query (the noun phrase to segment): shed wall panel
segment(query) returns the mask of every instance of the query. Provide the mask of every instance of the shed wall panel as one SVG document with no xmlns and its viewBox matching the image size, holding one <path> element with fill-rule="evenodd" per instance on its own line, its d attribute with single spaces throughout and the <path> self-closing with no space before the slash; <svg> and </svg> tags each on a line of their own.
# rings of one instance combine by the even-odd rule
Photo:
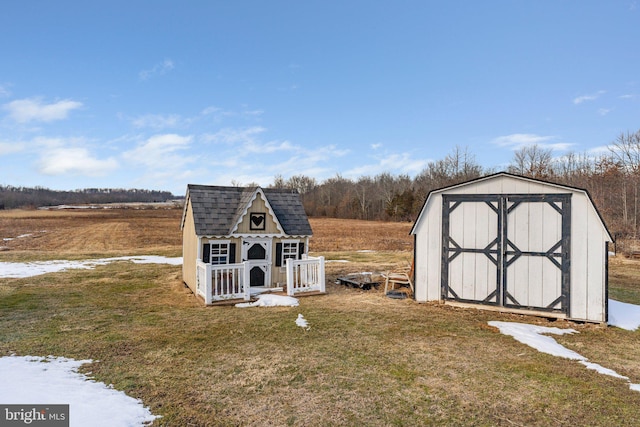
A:
<svg viewBox="0 0 640 427">
<path fill-rule="evenodd" d="M 435 195 L 427 201 L 424 220 L 419 225 L 419 229 L 416 234 L 416 240 L 415 283 L 425 283 L 425 286 L 416 287 L 415 292 L 416 301 L 423 302 L 437 300 L 441 300 L 441 243 L 442 223 L 440 214 L 441 210 L 442 199 L 440 195 Z"/>
</svg>

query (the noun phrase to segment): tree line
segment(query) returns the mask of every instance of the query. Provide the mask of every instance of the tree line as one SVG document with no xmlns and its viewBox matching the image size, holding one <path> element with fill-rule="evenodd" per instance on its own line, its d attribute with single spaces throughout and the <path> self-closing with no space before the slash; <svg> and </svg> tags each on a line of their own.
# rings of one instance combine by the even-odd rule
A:
<svg viewBox="0 0 640 427">
<path fill-rule="evenodd" d="M 444 158 L 431 162 L 415 177 L 387 173 L 350 179 L 338 174 L 321 182 L 304 175 L 297 175 L 286 179 L 277 175 L 270 187 L 295 189 L 300 192 L 307 215 L 372 220 L 415 221 L 430 191 L 498 172 L 495 168 L 486 168 L 478 164 L 473 153 L 467 148 L 457 147 Z M 640 131 L 620 134 L 607 150 L 596 155 L 572 152 L 561 156 L 555 156 L 552 149 L 537 145 L 525 146 L 514 151 L 513 157 L 506 171 L 512 173 L 587 190 L 606 223 L 611 233 L 618 237 L 637 238 L 640 225 Z"/>
<path fill-rule="evenodd" d="M 477 163 L 475 156 L 468 148 L 456 147 L 442 159 L 431 162 L 416 176 L 383 173 L 373 176 L 362 176 L 356 179 L 346 178 L 338 174 L 321 182 L 301 174 L 286 179 L 278 175 L 269 187 L 294 189 L 300 192 L 307 215 L 312 216 L 377 220 L 414 221 L 431 191 L 498 172 L 495 168 L 486 168 Z M 588 191 L 612 234 L 624 238 L 637 238 L 640 230 L 640 130 L 634 133 L 621 133 L 609 146 L 607 150 L 597 155 L 573 152 L 560 156 L 555 156 L 552 149 L 537 145 L 524 146 L 515 150 L 507 172 L 584 189 Z M 135 189 L 87 189 L 71 191 L 56 191 L 40 187 L 35 188 L 0 186 L 0 209 L 48 206 L 68 204 L 143 202 L 159 202 L 177 198 L 169 192 Z"/>
<path fill-rule="evenodd" d="M 29 208 L 69 204 L 119 203 L 138 202 L 162 202 L 176 198 L 170 192 L 139 189 L 124 189 L 92 188 L 69 191 L 60 191 L 39 187 L 30 188 L 26 187 L 0 186 L 0 209 Z"/>
</svg>

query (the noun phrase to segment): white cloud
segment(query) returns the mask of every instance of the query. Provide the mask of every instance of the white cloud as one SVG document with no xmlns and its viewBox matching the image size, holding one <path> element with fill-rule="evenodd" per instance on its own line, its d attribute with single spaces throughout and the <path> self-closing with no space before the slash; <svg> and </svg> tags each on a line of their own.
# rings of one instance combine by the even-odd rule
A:
<svg viewBox="0 0 640 427">
<path fill-rule="evenodd" d="M 606 145 L 602 146 L 598 146 L 587 150 L 587 153 L 596 156 L 604 154 L 607 154 L 611 152 L 610 146 L 609 145 Z"/>
<path fill-rule="evenodd" d="M 608 114 L 608 113 L 612 111 L 612 109 L 603 108 L 599 108 L 601 109 L 598 109 L 598 114 L 602 116 L 604 116 Z"/>
<path fill-rule="evenodd" d="M 45 150 L 42 154 L 39 165 L 39 172 L 48 175 L 63 175 L 68 174 L 90 176 L 103 176 L 118 168 L 118 162 L 113 158 L 101 160 L 93 156 L 86 148 L 78 147 L 55 147 Z"/>
<path fill-rule="evenodd" d="M 374 143 L 376 144 L 371 144 L 371 148 L 374 150 L 376 150 L 380 149 L 383 145 L 382 143 Z"/>
<path fill-rule="evenodd" d="M 554 136 L 541 136 L 534 134 L 509 134 L 511 135 L 501 136 L 496 138 L 491 142 L 494 144 L 503 147 L 510 147 L 519 148 L 525 146 L 537 144 L 539 145 L 544 143 L 555 138 Z"/>
<path fill-rule="evenodd" d="M 591 94 L 579 96 L 573 99 L 573 103 L 577 105 L 587 101 L 591 101 L 596 99 L 600 97 L 603 94 L 607 92 L 603 90 L 601 90 L 593 94 Z"/>
<path fill-rule="evenodd" d="M 150 77 L 157 74 L 159 75 L 163 75 L 174 69 L 174 62 L 170 59 L 165 59 L 164 61 L 158 64 L 154 65 L 151 69 L 139 71 L 139 76 L 141 80 L 146 80 Z"/>
<path fill-rule="evenodd" d="M 20 143 L 16 143 L 0 142 L 0 156 L 9 154 L 21 151 L 24 149 L 24 144 Z"/>
<path fill-rule="evenodd" d="M 567 151 L 577 144 L 564 142 L 550 142 L 559 138 L 555 136 L 542 136 L 534 134 L 513 134 L 509 135 L 498 137 L 491 141 L 492 144 L 502 147 L 509 148 L 513 150 L 517 150 L 529 146 L 536 145 L 541 148 L 548 149 L 555 151 Z"/>
<path fill-rule="evenodd" d="M 7 87 L 7 85 L 0 85 L 0 97 L 8 97 L 12 94 L 11 93 Z"/>
<path fill-rule="evenodd" d="M 192 140 L 192 136 L 182 136 L 175 134 L 163 134 L 153 136 L 141 143 L 135 148 L 123 153 L 123 157 L 133 163 L 144 165 L 151 169 L 167 169 L 173 171 L 196 159 L 193 157 L 180 155 L 177 153 L 190 147 Z"/>
<path fill-rule="evenodd" d="M 401 174 L 414 175 L 426 168 L 430 160 L 416 158 L 413 154 L 405 152 L 401 153 L 386 154 L 376 158 L 378 163 L 364 164 L 345 171 L 345 176 L 352 177 L 369 176 L 373 176 L 381 173 L 388 172 L 395 174 Z"/>
<path fill-rule="evenodd" d="M 184 123 L 184 122 L 180 115 L 172 114 L 174 115 L 147 114 L 138 117 L 131 120 L 132 125 L 137 128 L 148 128 L 157 129 L 173 128 L 178 127 Z"/>
<path fill-rule="evenodd" d="M 214 134 L 207 134 L 203 135 L 202 139 L 207 142 L 218 143 L 233 145 L 240 144 L 255 143 L 255 137 L 267 130 L 262 127 L 256 126 L 251 128 L 242 129 L 226 128 L 219 131 Z"/>
<path fill-rule="evenodd" d="M 54 103 L 48 104 L 43 103 L 42 99 L 38 98 L 30 98 L 26 99 L 16 100 L 2 106 L 2 109 L 8 112 L 10 118 L 19 123 L 27 123 L 32 121 L 49 122 L 66 119 L 72 110 L 80 108 L 83 104 L 79 102 L 70 100 L 62 100 Z"/>
<path fill-rule="evenodd" d="M 276 152 L 281 151 L 287 151 L 294 152 L 299 150 L 299 147 L 293 145 L 288 141 L 284 141 L 280 142 L 276 141 L 272 141 L 264 143 L 260 143 L 255 141 L 248 141 L 243 148 L 247 154 L 267 154 Z"/>
</svg>

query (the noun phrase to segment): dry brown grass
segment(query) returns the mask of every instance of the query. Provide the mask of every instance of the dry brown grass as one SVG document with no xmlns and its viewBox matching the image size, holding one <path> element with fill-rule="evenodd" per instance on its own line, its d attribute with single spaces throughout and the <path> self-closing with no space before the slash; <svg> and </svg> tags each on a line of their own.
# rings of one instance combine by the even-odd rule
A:
<svg viewBox="0 0 640 427">
<path fill-rule="evenodd" d="M 381 292 L 359 290 L 328 283 L 328 295 L 301 299 L 299 308 L 239 309 L 232 307 L 205 308 L 182 286 L 179 267 L 117 263 L 86 271 L 72 271 L 21 279 L 0 279 L 0 355 L 54 355 L 99 361 L 86 368 L 98 379 L 143 400 L 153 412 L 164 416 L 155 424 L 172 426 L 263 425 L 467 425 L 471 426 L 640 425 L 640 393 L 631 391 L 624 381 L 595 373 L 575 362 L 539 353 L 486 325 L 489 320 L 517 321 L 577 329 L 581 333 L 557 338 L 564 345 L 640 383 L 640 333 L 581 324 L 384 298 Z M 6 242 L 12 249 L 0 253 L 0 260 L 52 258 L 101 251 L 180 254 L 179 212 L 109 212 L 0 215 L 0 238 L 46 229 L 42 236 Z M 350 263 L 328 263 L 329 277 L 349 272 L 382 270 L 408 263 L 412 249 L 395 246 L 390 242 L 408 239 L 409 224 L 312 219 L 315 235 L 310 249 L 331 259 L 348 259 Z M 638 263 L 629 263 L 611 263 L 615 288 L 637 298 Z M 302 312 L 312 327 L 308 332 L 296 326 L 294 320 Z M 145 233 L 132 228 L 146 227 Z M 374 242 L 380 236 L 386 243 Z"/>
<path fill-rule="evenodd" d="M 28 211 L 0 211 L 0 245 L 8 252 L 18 255 L 31 255 L 43 258 L 60 257 L 72 257 L 80 255 L 95 254 L 108 255 L 126 253 L 134 254 L 149 253 L 179 256 L 181 251 L 181 237 L 180 222 L 182 211 L 178 209 L 146 209 L 142 210 L 126 209 L 99 209 L 95 210 L 73 210 L 51 211 L 32 210 Z M 4 242 L 2 238 L 14 238 Z M 26 238 L 15 238 L 28 234 Z"/>
<path fill-rule="evenodd" d="M 311 218 L 310 221 L 314 234 L 310 245 L 312 250 L 318 252 L 372 250 L 381 251 L 412 251 L 413 238 L 409 234 L 413 223 L 406 222 L 400 223 L 392 222 L 349 220 L 330 218 Z"/>
</svg>

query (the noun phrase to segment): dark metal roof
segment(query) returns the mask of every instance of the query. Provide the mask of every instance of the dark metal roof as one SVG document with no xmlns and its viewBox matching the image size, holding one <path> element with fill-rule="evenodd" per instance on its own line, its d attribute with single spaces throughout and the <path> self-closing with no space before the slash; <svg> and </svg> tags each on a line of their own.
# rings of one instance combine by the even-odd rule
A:
<svg viewBox="0 0 640 427">
<path fill-rule="evenodd" d="M 312 235 L 312 231 L 301 201 L 299 194 L 293 190 L 270 189 L 263 189 L 259 187 L 231 187 L 196 185 L 189 184 L 187 190 L 187 201 L 190 200 L 193 212 L 196 234 L 200 236 L 227 236 L 232 234 L 236 225 L 252 200 L 255 194 L 259 189 L 264 194 L 275 215 L 275 219 L 280 225 L 286 235 Z"/>
</svg>

